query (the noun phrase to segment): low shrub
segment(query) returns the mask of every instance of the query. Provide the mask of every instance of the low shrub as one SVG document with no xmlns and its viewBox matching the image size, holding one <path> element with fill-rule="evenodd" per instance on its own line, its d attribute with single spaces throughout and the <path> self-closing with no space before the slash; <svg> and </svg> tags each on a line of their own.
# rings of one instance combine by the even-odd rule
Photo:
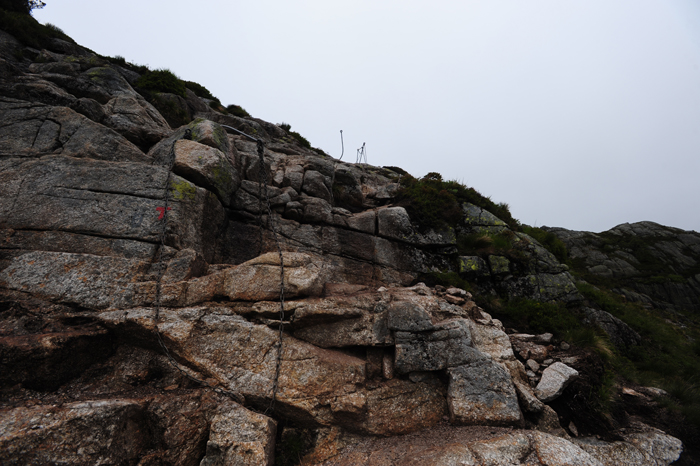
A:
<svg viewBox="0 0 700 466">
<path fill-rule="evenodd" d="M 171 71 L 167 69 L 158 69 L 156 70 L 150 70 L 142 75 L 135 83 L 138 88 L 152 92 L 164 92 L 178 95 L 184 98 L 186 95 L 185 88 L 185 83 L 181 80 Z"/>
<path fill-rule="evenodd" d="M 241 118 L 250 117 L 250 115 L 243 107 L 236 105 L 231 104 L 226 107 L 227 112 L 230 114 Z"/>
<path fill-rule="evenodd" d="M 571 338 L 578 331 L 582 328 L 582 324 L 578 317 L 561 303 L 544 303 L 523 298 L 510 298 L 496 314 L 508 325 L 516 328 L 521 331 L 540 333 L 550 332 L 561 339 Z M 585 343 L 584 334 L 580 333 L 580 342 Z"/>
<path fill-rule="evenodd" d="M 634 303 L 625 302 L 621 297 L 606 289 L 595 287 L 586 283 L 578 283 L 578 289 L 591 305 L 606 311 L 623 321 L 642 336 L 643 340 L 641 345 L 628 348 L 614 357 L 614 364 L 619 367 L 624 367 L 624 376 L 633 382 L 665 389 L 676 399 L 677 403 L 669 403 L 668 407 L 675 409 L 684 414 L 688 421 L 700 428 L 700 392 L 698 388 L 698 375 L 700 371 L 700 326 L 694 318 L 684 317 L 684 324 L 676 324 L 652 311 Z"/>
<path fill-rule="evenodd" d="M 403 206 L 408 211 L 410 216 L 425 230 L 432 228 L 441 229 L 457 225 L 462 217 L 462 204 L 468 202 L 483 208 L 505 221 L 511 228 L 518 229 L 520 224 L 511 216 L 507 204 L 496 204 L 476 191 L 456 181 L 444 181 L 439 173 L 429 173 L 421 179 L 417 179 L 407 174 L 401 177 L 400 188 L 396 197 L 397 205 Z"/>
<path fill-rule="evenodd" d="M 59 39 L 74 43 L 74 41 L 61 30 L 57 27 L 49 24 L 45 25 L 41 24 L 29 14 L 15 11 L 10 11 L 0 8 L 0 29 L 12 35 L 23 45 L 39 49 L 46 48 L 51 50 L 51 39 Z"/>
</svg>

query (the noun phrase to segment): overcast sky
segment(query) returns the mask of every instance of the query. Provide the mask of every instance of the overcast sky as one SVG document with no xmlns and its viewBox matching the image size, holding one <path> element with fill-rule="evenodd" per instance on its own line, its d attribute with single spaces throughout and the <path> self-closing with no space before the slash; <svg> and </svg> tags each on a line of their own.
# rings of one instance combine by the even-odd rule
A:
<svg viewBox="0 0 700 466">
<path fill-rule="evenodd" d="M 287 122 L 313 144 L 337 158 L 341 153 L 339 129 L 344 131 L 345 161 L 356 161 L 356 150 L 365 142 L 369 164 L 400 166 L 417 178 L 434 171 L 472 187 L 497 202 L 509 203 L 513 216 L 526 224 L 601 232 L 621 223 L 647 220 L 700 232 L 700 1 L 694 0 L 463 0 L 459 1 L 363 0 L 134 1 L 46 0 L 46 8 L 33 12 L 38 21 L 56 24 L 79 43 L 103 55 L 119 55 L 134 63 L 172 70 L 183 79 L 200 82 L 225 104 L 240 104 L 254 116 L 275 123 Z"/>
</svg>

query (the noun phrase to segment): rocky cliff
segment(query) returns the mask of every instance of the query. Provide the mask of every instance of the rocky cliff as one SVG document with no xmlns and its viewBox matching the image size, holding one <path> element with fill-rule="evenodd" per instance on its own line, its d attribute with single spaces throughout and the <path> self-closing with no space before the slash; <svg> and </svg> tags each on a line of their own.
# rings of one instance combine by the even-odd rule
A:
<svg viewBox="0 0 700 466">
<path fill-rule="evenodd" d="M 508 296 L 581 308 L 585 303 L 568 268 L 536 240 L 473 202 L 460 203 L 457 222 L 428 228 L 399 203 L 406 175 L 401 170 L 346 163 L 310 148 L 285 128 L 255 118 L 234 116 L 188 89 L 183 94 L 146 92 L 138 86 L 145 71 L 98 55 L 65 39 L 49 38 L 37 49 L 0 30 L 0 386 L 0 454 L 3 464 L 366 464 L 370 465 L 469 464 L 611 465 L 620 463 L 665 465 L 677 461 L 683 449 L 681 441 L 635 418 L 598 433 L 556 403 L 592 371 L 578 363 L 598 359 L 548 333 L 527 334 L 508 329 L 476 303 L 472 294 L 445 281 L 450 276 L 484 296 Z M 613 323 L 602 331 L 621 336 L 621 346 L 638 344 L 639 335 L 603 310 L 591 309 Z M 637 395 L 650 400 L 659 393 L 640 387 Z M 687 296 L 697 306 L 697 276 Z M 681 238 L 682 248 L 698 248 Z"/>
</svg>

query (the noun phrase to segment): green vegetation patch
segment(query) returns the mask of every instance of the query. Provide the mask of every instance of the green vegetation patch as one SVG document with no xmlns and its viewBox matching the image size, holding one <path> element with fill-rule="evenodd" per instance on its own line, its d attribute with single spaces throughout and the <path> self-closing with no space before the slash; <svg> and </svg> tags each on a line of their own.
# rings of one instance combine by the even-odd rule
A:
<svg viewBox="0 0 700 466">
<path fill-rule="evenodd" d="M 566 246 L 554 233 L 546 231 L 540 228 L 523 225 L 522 231 L 536 240 L 551 253 L 555 256 L 560 263 L 568 263 L 568 251 Z"/>
<path fill-rule="evenodd" d="M 50 24 L 44 25 L 41 24 L 29 14 L 15 11 L 9 11 L 4 9 L 0 9 L 0 29 L 12 35 L 23 45 L 39 49 L 46 48 L 51 50 L 51 39 L 59 39 L 73 43 L 76 43 L 59 28 Z"/>
<path fill-rule="evenodd" d="M 226 107 L 227 112 L 232 115 L 242 118 L 246 117 L 250 117 L 250 114 L 242 107 L 238 105 L 231 104 Z"/>
<path fill-rule="evenodd" d="M 659 387 L 668 391 L 678 401 L 669 401 L 666 406 L 682 412 L 691 423 L 700 427 L 700 322 L 684 317 L 683 323 L 674 323 L 635 303 L 624 302 L 623 298 L 609 291 L 583 283 L 577 286 L 580 292 L 595 306 L 610 313 L 624 322 L 641 335 L 643 339 L 642 345 L 632 347 L 615 356 L 614 364 L 626 378 L 642 385 Z"/>
<path fill-rule="evenodd" d="M 198 83 L 190 81 L 184 81 L 185 87 L 190 90 L 194 92 L 194 94 L 200 97 L 215 101 L 220 104 L 220 100 L 216 97 L 212 95 L 210 91 L 205 87 Z"/>
<path fill-rule="evenodd" d="M 474 188 L 470 188 L 456 181 L 444 181 L 439 173 L 429 173 L 421 179 L 417 179 L 409 175 L 402 176 L 399 190 L 396 197 L 397 205 L 403 206 L 412 218 L 425 230 L 432 228 L 437 229 L 443 229 L 457 226 L 462 218 L 462 204 L 468 202 L 483 208 L 505 221 L 512 228 L 517 229 L 520 225 L 512 216 L 506 204 L 497 204 L 479 193 Z"/>
<path fill-rule="evenodd" d="M 186 95 L 186 89 L 184 81 L 180 80 L 173 72 L 167 69 L 158 69 L 156 70 L 150 70 L 141 76 L 135 83 L 137 87 L 146 91 L 171 93 L 180 96 L 184 98 Z"/>
</svg>

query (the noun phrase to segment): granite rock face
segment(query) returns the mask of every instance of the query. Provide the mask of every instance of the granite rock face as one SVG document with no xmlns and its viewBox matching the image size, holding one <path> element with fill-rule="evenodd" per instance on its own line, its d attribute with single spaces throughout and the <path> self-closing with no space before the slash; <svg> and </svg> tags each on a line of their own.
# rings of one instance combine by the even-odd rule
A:
<svg viewBox="0 0 700 466">
<path fill-rule="evenodd" d="M 164 93 L 157 100 L 135 87 L 139 74 L 69 42 L 54 40 L 46 50 L 28 49 L 3 31 L 0 35 L 3 80 L 0 84 L 0 402 L 0 461 L 4 464 L 129 464 L 156 465 L 274 464 L 275 443 L 297 428 L 318 433 L 307 464 L 353 458 L 352 464 L 598 464 L 622 448 L 659 461 L 673 461 L 682 447 L 663 433 L 642 429 L 622 442 L 579 446 L 567 440 L 521 427 L 564 431 L 517 355 L 528 350 L 528 369 L 545 360 L 532 348 L 512 343 L 501 322 L 484 312 L 464 289 L 428 286 L 420 280 L 440 271 L 472 279 L 485 290 L 544 301 L 575 302 L 580 299 L 568 270 L 534 239 L 511 230 L 505 222 L 480 207 L 465 203 L 459 228 L 439 231 L 422 228 L 396 201 L 401 173 L 392 169 L 343 162 L 299 144 L 285 129 L 262 120 L 221 114 L 189 90 L 185 97 Z M 444 429 L 451 435 L 466 425 L 484 439 L 442 442 L 394 455 L 392 462 L 380 463 L 384 449 L 344 451 L 371 438 L 401 441 L 399 436 Z M 459 256 L 458 235 L 505 235 L 514 251 Z M 229 135 L 222 124 L 256 136 L 265 145 L 261 157 L 256 143 L 238 133 Z M 599 326 L 619 324 L 598 315 Z M 635 337 L 622 332 L 624 345 Z"/>
</svg>

